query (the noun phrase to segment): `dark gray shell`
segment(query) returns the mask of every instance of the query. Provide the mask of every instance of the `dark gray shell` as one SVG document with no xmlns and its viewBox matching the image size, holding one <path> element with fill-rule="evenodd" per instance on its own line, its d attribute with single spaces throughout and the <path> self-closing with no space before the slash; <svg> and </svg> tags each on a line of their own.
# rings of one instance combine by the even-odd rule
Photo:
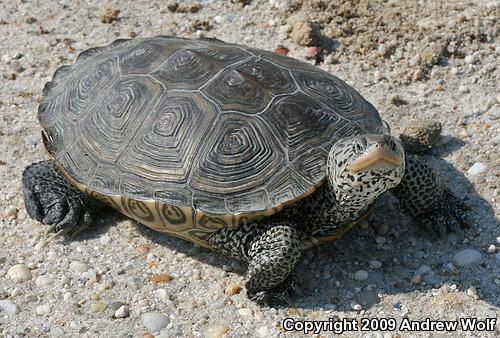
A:
<svg viewBox="0 0 500 338">
<path fill-rule="evenodd" d="M 47 149 L 68 177 L 81 188 L 101 196 L 112 196 L 115 207 L 142 220 L 156 217 L 176 218 L 178 224 L 201 224 L 201 215 L 213 217 L 218 228 L 236 226 L 240 215 L 249 218 L 272 213 L 284 206 L 311 193 L 324 179 L 328 151 L 336 140 L 354 134 L 381 131 L 382 122 L 375 108 L 343 81 L 309 64 L 270 52 L 227 43 L 217 40 L 192 40 L 168 37 L 155 37 L 146 39 L 118 40 L 107 46 L 88 50 L 80 55 L 74 65 L 60 68 L 44 89 L 45 101 L 39 106 L 39 116 Z M 153 202 L 160 210 L 146 210 L 144 202 Z"/>
</svg>

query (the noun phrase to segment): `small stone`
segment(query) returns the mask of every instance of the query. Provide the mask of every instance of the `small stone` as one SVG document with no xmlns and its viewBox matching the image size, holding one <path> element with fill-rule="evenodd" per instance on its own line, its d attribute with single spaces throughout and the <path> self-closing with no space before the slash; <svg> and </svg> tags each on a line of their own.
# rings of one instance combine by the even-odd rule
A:
<svg viewBox="0 0 500 338">
<path fill-rule="evenodd" d="M 51 311 L 51 308 L 50 304 L 44 304 L 37 307 L 36 307 L 35 311 L 36 315 L 41 316 L 47 316 L 49 315 Z"/>
<path fill-rule="evenodd" d="M 261 326 L 261 327 L 257 329 L 257 333 L 259 337 L 266 338 L 271 336 L 271 333 L 268 327 L 266 326 Z"/>
<path fill-rule="evenodd" d="M 317 22 L 298 20 L 293 23 L 292 30 L 290 34 L 290 37 L 293 42 L 301 46 L 318 46 L 320 43 L 320 27 Z"/>
<path fill-rule="evenodd" d="M 240 293 L 241 289 L 241 288 L 237 283 L 233 282 L 229 284 L 228 284 L 225 289 L 224 292 L 226 295 L 231 296 Z"/>
<path fill-rule="evenodd" d="M 361 311 L 363 309 L 362 305 L 354 302 L 351 304 L 351 308 L 356 311 Z"/>
<path fill-rule="evenodd" d="M 38 277 L 37 277 L 35 281 L 35 285 L 39 287 L 42 287 L 51 285 L 53 282 L 53 278 L 47 275 L 42 275 Z"/>
<path fill-rule="evenodd" d="M 487 247 L 487 252 L 490 254 L 492 254 L 496 252 L 496 246 L 494 245 L 489 245 L 488 249 Z"/>
<path fill-rule="evenodd" d="M 247 308 L 242 308 L 238 310 L 238 312 L 241 316 L 245 317 L 249 317 L 253 315 L 253 311 L 251 309 Z"/>
<path fill-rule="evenodd" d="M 417 274 L 418 275 L 414 275 L 411 279 L 411 282 L 414 284 L 418 284 L 422 283 L 423 279 L 422 276 Z"/>
<path fill-rule="evenodd" d="M 12 297 L 16 297 L 22 294 L 22 293 L 21 289 L 16 287 L 16 288 L 13 289 L 10 295 Z"/>
<path fill-rule="evenodd" d="M 500 264 L 500 252 L 495 254 L 495 258 L 498 264 L 499 262 Z"/>
<path fill-rule="evenodd" d="M 148 329 L 154 332 L 154 331 L 158 331 L 162 329 L 168 325 L 170 321 L 168 317 L 165 315 L 161 313 L 157 312 L 148 312 L 150 313 L 146 313 L 142 314 L 141 318 L 144 326 Z"/>
<path fill-rule="evenodd" d="M 142 244 L 138 246 L 137 245 L 136 251 L 140 254 L 146 254 L 152 249 L 156 247 L 156 245 L 152 243 L 144 243 L 146 244 Z"/>
<path fill-rule="evenodd" d="M 370 225 L 368 221 L 367 220 L 363 220 L 359 223 L 359 227 L 363 229 L 368 229 Z"/>
<path fill-rule="evenodd" d="M 383 244 L 387 242 L 385 241 L 387 241 L 385 237 L 381 236 L 377 236 L 376 238 L 375 236 L 375 242 L 378 244 Z"/>
<path fill-rule="evenodd" d="M 32 277 L 31 272 L 26 265 L 22 264 L 18 264 L 13 266 L 7 271 L 7 276 L 13 280 L 18 283 L 27 282 L 25 281 L 31 280 Z"/>
<path fill-rule="evenodd" d="M 321 49 L 320 47 L 312 46 L 310 47 L 308 47 L 307 52 L 305 57 L 309 60 L 316 59 L 319 54 L 321 53 Z"/>
<path fill-rule="evenodd" d="M 380 261 L 376 260 L 371 260 L 370 263 L 370 267 L 372 267 L 374 269 L 378 269 L 382 267 L 382 263 Z"/>
<path fill-rule="evenodd" d="M 480 162 L 476 162 L 468 169 L 467 174 L 470 176 L 476 176 L 481 174 L 485 172 L 487 168 L 486 165 Z"/>
<path fill-rule="evenodd" d="M 117 20 L 119 15 L 121 11 L 117 9 L 113 9 L 109 7 L 107 8 L 106 8 L 105 12 L 100 18 L 102 23 L 111 23 Z"/>
<path fill-rule="evenodd" d="M 368 277 L 368 272 L 364 270 L 357 270 L 354 275 L 354 279 L 358 281 L 363 281 L 367 279 Z"/>
<path fill-rule="evenodd" d="M 114 314 L 114 317 L 117 318 L 124 318 L 129 316 L 129 307 L 125 305 L 122 305 L 122 306 L 118 308 Z"/>
<path fill-rule="evenodd" d="M 472 249 L 465 249 L 455 254 L 453 259 L 458 266 L 462 266 L 462 267 L 471 265 L 479 262 L 482 258 L 482 256 L 480 252 L 476 250 Z"/>
<path fill-rule="evenodd" d="M 102 245 L 106 245 L 110 244 L 111 240 L 111 237 L 106 235 L 106 236 L 101 237 L 100 240 L 99 240 Z"/>
<path fill-rule="evenodd" d="M 9 316 L 13 316 L 19 313 L 19 307 L 14 303 L 8 300 L 0 300 L 0 314 Z"/>
<path fill-rule="evenodd" d="M 97 302 L 91 305 L 91 310 L 95 313 L 99 313 L 103 312 L 107 307 L 107 304 L 103 302 Z"/>
<path fill-rule="evenodd" d="M 171 274 L 165 273 L 166 274 L 161 274 L 153 275 L 148 277 L 149 280 L 155 283 L 159 283 L 168 282 L 172 280 L 173 278 Z"/>
<path fill-rule="evenodd" d="M 420 81 L 422 80 L 424 76 L 423 72 L 419 69 L 418 69 L 414 72 L 413 76 L 413 80 L 416 81 Z"/>
<path fill-rule="evenodd" d="M 467 294 L 468 295 L 475 298 L 478 297 L 477 290 L 474 286 L 472 286 L 468 288 L 466 292 Z"/>
<path fill-rule="evenodd" d="M 459 93 L 462 94 L 466 94 L 470 92 L 470 88 L 467 86 L 460 86 L 458 89 Z"/>
<path fill-rule="evenodd" d="M 228 326 L 222 325 L 215 325 L 208 328 L 205 333 L 208 338 L 222 338 L 226 333 L 230 331 L 230 329 Z"/>
<path fill-rule="evenodd" d="M 66 292 L 63 296 L 63 300 L 66 301 L 70 300 L 72 296 L 72 293 L 68 291 L 69 292 Z"/>
<path fill-rule="evenodd" d="M 18 214 L 18 210 L 16 207 L 12 206 L 7 206 L 9 207 L 5 208 L 1 215 L 2 219 L 16 219 Z"/>
<path fill-rule="evenodd" d="M 465 62 L 465 63 L 469 64 L 473 64 L 477 62 L 477 57 L 474 55 L 467 55 L 464 60 Z"/>
<path fill-rule="evenodd" d="M 72 261 L 69 266 L 72 271 L 81 273 L 85 272 L 89 270 L 89 265 L 85 263 L 78 261 Z"/>
<path fill-rule="evenodd" d="M 279 46 L 275 49 L 275 53 L 282 55 L 288 55 L 289 51 L 289 49 L 283 46 Z"/>
</svg>

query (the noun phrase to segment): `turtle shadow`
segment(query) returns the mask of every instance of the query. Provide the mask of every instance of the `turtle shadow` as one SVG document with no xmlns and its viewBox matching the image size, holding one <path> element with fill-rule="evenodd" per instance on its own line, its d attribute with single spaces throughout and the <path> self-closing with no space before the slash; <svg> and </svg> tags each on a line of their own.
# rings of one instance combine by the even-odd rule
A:
<svg viewBox="0 0 500 338">
<path fill-rule="evenodd" d="M 471 209 L 470 214 L 474 227 L 465 231 L 465 239 L 461 240 L 457 234 L 449 234 L 446 239 L 437 238 L 415 224 L 399 211 L 398 200 L 388 192 L 379 198 L 375 206 L 375 219 L 367 229 L 356 228 L 338 240 L 313 249 L 311 254 L 306 253 L 304 262 L 299 265 L 295 275 L 303 278 L 297 282 L 303 294 L 295 304 L 298 308 L 311 309 L 332 309 L 343 312 L 353 311 L 353 304 L 361 304 L 364 310 L 376 307 L 381 301 L 377 294 L 394 295 L 401 295 L 401 299 L 405 299 L 404 294 L 416 293 L 441 288 L 446 283 L 448 290 L 454 284 L 458 290 L 476 289 L 480 300 L 497 307 L 500 306 L 500 288 L 495 281 L 500 272 L 500 266 L 495 258 L 495 254 L 489 254 L 486 250 L 499 234 L 500 222 L 495 216 L 493 208 L 475 189 L 472 183 L 448 162 L 431 156 L 421 155 L 428 158 L 439 175 L 457 196 L 462 198 Z M 454 258 L 457 253 L 466 249 L 472 249 L 481 253 L 481 260 L 467 266 L 458 266 Z M 368 279 L 361 281 L 355 280 L 354 275 L 359 270 L 368 271 Z M 405 307 L 405 301 L 398 301 L 392 306 L 399 310 Z M 376 229 L 384 225 L 389 230 L 383 235 L 378 234 Z M 376 242 L 377 235 L 387 239 L 386 243 Z M 455 141 L 449 147 L 461 146 L 462 142 Z"/>
</svg>

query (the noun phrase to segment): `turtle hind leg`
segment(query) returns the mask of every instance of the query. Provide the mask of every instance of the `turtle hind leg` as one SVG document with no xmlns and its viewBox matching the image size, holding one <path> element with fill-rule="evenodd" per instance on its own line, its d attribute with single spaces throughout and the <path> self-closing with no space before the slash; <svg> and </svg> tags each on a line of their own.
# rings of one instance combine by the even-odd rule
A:
<svg viewBox="0 0 500 338">
<path fill-rule="evenodd" d="M 91 225 L 93 220 L 93 214 L 92 209 L 95 203 L 68 182 L 56 167 L 53 161 L 48 160 L 31 164 L 24 169 L 22 176 L 22 196 L 29 216 L 38 221 L 50 225 L 49 231 L 54 232 L 59 235 L 67 234 L 73 236 L 75 236 Z"/>
<path fill-rule="evenodd" d="M 282 305 L 290 303 L 290 293 L 294 287 L 289 276 L 301 255 L 299 235 L 294 227 L 284 222 L 270 224 L 250 222 L 235 230 L 223 229 L 211 236 L 209 240 L 213 247 L 217 250 L 232 257 L 242 259 L 248 262 L 248 267 L 246 275 L 246 286 L 248 297 L 261 305 Z"/>
<path fill-rule="evenodd" d="M 463 235 L 463 229 L 472 226 L 468 214 L 469 208 L 461 199 L 454 195 L 448 187 L 438 180 L 434 171 L 425 163 L 416 156 L 407 153 L 405 172 L 402 181 L 394 190 L 396 196 L 400 202 L 404 212 L 412 218 L 414 223 L 418 224 L 425 228 L 427 231 L 444 238 L 448 232 L 455 232 Z"/>
</svg>

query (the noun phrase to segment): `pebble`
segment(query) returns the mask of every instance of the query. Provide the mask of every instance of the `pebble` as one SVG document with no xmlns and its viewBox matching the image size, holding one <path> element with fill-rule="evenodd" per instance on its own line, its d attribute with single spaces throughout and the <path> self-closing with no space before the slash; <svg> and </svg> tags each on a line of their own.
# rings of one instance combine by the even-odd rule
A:
<svg viewBox="0 0 500 338">
<path fill-rule="evenodd" d="M 479 175 L 486 171 L 487 168 L 486 165 L 480 162 L 476 162 L 468 169 L 467 174 L 470 176 L 474 176 Z"/>
<path fill-rule="evenodd" d="M 0 314 L 9 316 L 13 316 L 19 313 L 19 307 L 14 303 L 8 300 L 0 300 Z"/>
<path fill-rule="evenodd" d="M 141 318 L 144 326 L 148 329 L 152 331 L 158 331 L 162 329 L 168 325 L 170 321 L 169 318 L 165 315 L 161 313 L 157 312 L 148 312 L 150 313 L 146 313 L 142 314 Z"/>
<path fill-rule="evenodd" d="M 35 311 L 36 315 L 41 316 L 47 316 L 49 315 L 51 311 L 51 308 L 50 304 L 44 304 L 37 307 L 36 307 Z"/>
<path fill-rule="evenodd" d="M 31 271 L 30 271 L 26 265 L 22 264 L 17 264 L 8 269 L 7 276 L 16 282 L 19 283 L 25 282 L 32 279 Z"/>
<path fill-rule="evenodd" d="M 42 275 L 38 277 L 37 277 L 35 281 L 35 285 L 39 287 L 42 287 L 50 285 L 53 283 L 53 278 L 47 275 Z"/>
<path fill-rule="evenodd" d="M 356 311 L 361 311 L 363 309 L 362 305 L 354 302 L 351 303 L 351 308 Z"/>
<path fill-rule="evenodd" d="M 85 272 L 89 270 L 89 265 L 85 263 L 78 261 L 72 261 L 69 266 L 72 271 L 81 273 Z"/>
<path fill-rule="evenodd" d="M 382 236 L 379 236 L 375 237 L 375 242 L 378 244 L 382 244 L 386 243 L 386 238 Z"/>
<path fill-rule="evenodd" d="M 104 311 L 107 307 L 107 304 L 103 302 L 97 302 L 93 304 L 92 303 L 91 308 L 92 312 L 96 313 L 100 313 Z"/>
<path fill-rule="evenodd" d="M 240 293 L 241 289 L 241 288 L 237 283 L 233 282 L 229 284 L 228 284 L 225 289 L 224 292 L 226 295 L 231 296 Z"/>
<path fill-rule="evenodd" d="M 119 307 L 114 314 L 114 317 L 117 318 L 124 318 L 129 316 L 129 307 L 125 305 L 123 305 Z"/>
<path fill-rule="evenodd" d="M 205 333 L 208 338 L 222 338 L 226 333 L 230 331 L 230 329 L 228 326 L 222 325 L 215 325 L 208 328 Z"/>
<path fill-rule="evenodd" d="M 111 241 L 111 237 L 107 235 L 103 236 L 99 239 L 99 240 L 102 245 L 108 245 Z"/>
<path fill-rule="evenodd" d="M 498 264 L 499 262 L 500 264 L 500 252 L 495 254 L 495 258 Z"/>
<path fill-rule="evenodd" d="M 477 57 L 474 55 L 467 55 L 464 60 L 466 64 L 472 64 L 477 62 Z"/>
<path fill-rule="evenodd" d="M 248 317 L 249 317 L 253 315 L 253 311 L 249 308 L 242 308 L 238 310 L 238 312 L 241 316 Z"/>
<path fill-rule="evenodd" d="M 363 281 L 367 279 L 368 277 L 368 272 L 364 270 L 357 270 L 354 275 L 354 279 L 358 281 Z"/>
<path fill-rule="evenodd" d="M 370 267 L 372 267 L 374 269 L 378 269 L 382 267 L 382 263 L 380 261 L 376 260 L 371 260 L 370 263 Z"/>
<path fill-rule="evenodd" d="M 472 249 L 465 249 L 455 254 L 453 258 L 455 262 L 458 266 L 468 266 L 474 264 L 478 262 L 482 259 L 482 256 L 480 252 L 476 250 Z"/>
<path fill-rule="evenodd" d="M 487 252 L 490 254 L 492 254 L 496 252 L 496 246 L 494 245 L 489 245 L 488 249 L 487 247 Z"/>
<path fill-rule="evenodd" d="M 271 335 L 271 333 L 268 327 L 266 326 L 261 326 L 261 327 L 257 329 L 257 333 L 259 337 L 266 338 L 270 337 Z"/>
<path fill-rule="evenodd" d="M 500 134 L 499 134 L 495 136 L 492 141 L 493 141 L 494 144 L 499 145 L 500 143 Z"/>
<path fill-rule="evenodd" d="M 7 206 L 9 207 L 5 208 L 1 215 L 3 219 L 13 218 L 13 219 L 17 218 L 18 210 L 16 207 L 12 206 Z"/>
</svg>

